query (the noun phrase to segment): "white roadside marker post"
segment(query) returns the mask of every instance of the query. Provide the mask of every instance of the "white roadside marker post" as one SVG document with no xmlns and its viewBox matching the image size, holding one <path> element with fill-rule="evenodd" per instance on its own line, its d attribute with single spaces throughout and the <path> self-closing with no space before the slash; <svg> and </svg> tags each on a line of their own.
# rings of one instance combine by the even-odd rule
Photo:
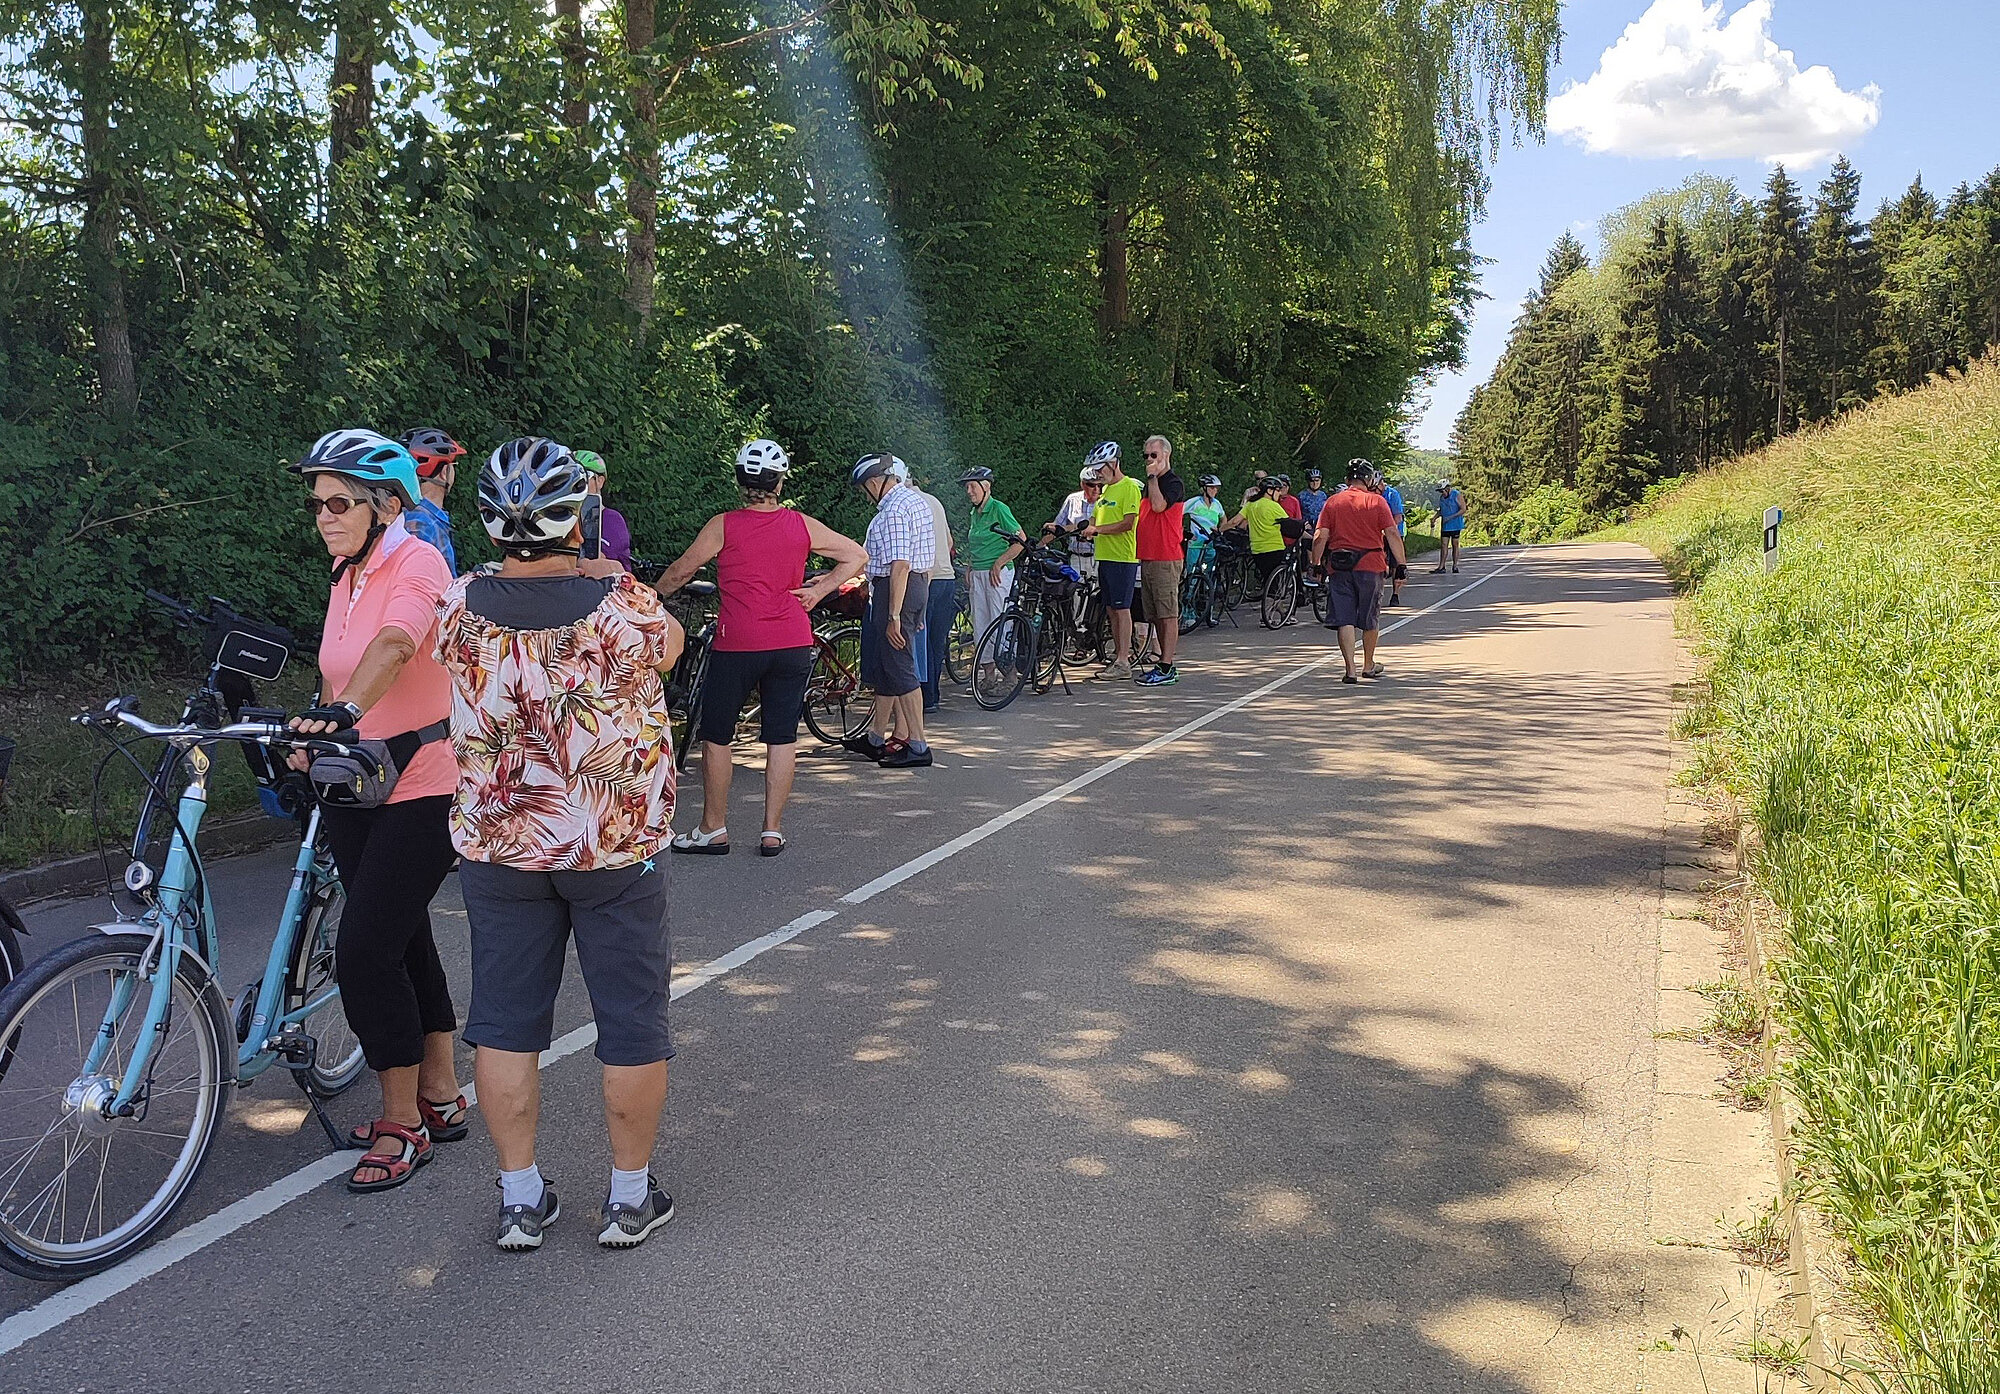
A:
<svg viewBox="0 0 2000 1394">
<path fill-rule="evenodd" d="M 1777 570 L 1779 562 L 1779 531 L 1783 516 L 1782 508 L 1774 506 L 1767 509 L 1764 515 L 1763 552 L 1765 574 L 1772 574 Z"/>
</svg>

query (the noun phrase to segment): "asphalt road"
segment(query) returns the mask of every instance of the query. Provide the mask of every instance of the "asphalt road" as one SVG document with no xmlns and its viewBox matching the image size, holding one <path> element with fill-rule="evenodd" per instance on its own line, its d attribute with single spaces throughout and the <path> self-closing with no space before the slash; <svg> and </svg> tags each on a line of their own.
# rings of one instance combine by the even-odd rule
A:
<svg viewBox="0 0 2000 1394">
<path fill-rule="evenodd" d="M 492 1247 L 494 1157 L 481 1128 L 400 1191 L 364 1198 L 321 1183 L 239 1226 L 226 1207 L 321 1160 L 325 1142 L 280 1070 L 241 1093 L 181 1225 L 223 1237 L 136 1281 L 122 1270 L 63 1292 L 0 1277 L 0 1390 L 350 1390 L 360 1387 L 514 1391 L 1514 1391 L 1635 1389 L 1682 1260 L 1646 1239 L 1662 822 L 1673 650 L 1670 589 L 1655 563 L 1629 547 L 1477 553 L 1459 577 L 1414 576 L 1403 615 L 1455 596 L 1384 643 L 1385 681 L 1343 688 L 1337 664 L 1300 674 L 1333 637 L 1319 628 L 1221 630 L 1185 641 L 1183 682 L 1152 692 L 1090 681 L 989 717 L 957 695 L 936 725 L 937 767 L 893 775 L 822 749 L 803 757 L 785 856 L 755 857 L 756 783 L 739 771 L 736 856 L 671 859 L 681 974 L 816 911 L 831 916 L 689 993 L 675 1005 L 678 1055 L 657 1167 L 681 1214 L 639 1251 L 608 1255 L 591 1241 L 607 1165 L 593 1064 L 585 1050 L 547 1066 L 541 1161 L 569 1208 L 540 1253 L 504 1256 Z M 250 977 L 285 884 L 282 850 L 215 867 L 231 983 Z M 434 908 L 454 984 L 466 983 L 464 916 L 450 880 Z M 32 912 L 36 950 L 79 930 L 100 907 L 82 902 Z M 935 848 L 947 854 L 856 903 L 855 891 Z M 1093 770 L 1095 779 L 996 828 L 990 820 Z M 343 1123 L 372 1113 L 367 1083 L 335 1105 Z M 587 1021 L 587 1002 L 572 979 L 557 1029 Z M 1104 764 L 1207 716 L 1215 719 L 1115 768 Z M 680 823 L 698 813 L 698 780 L 688 781 Z"/>
</svg>

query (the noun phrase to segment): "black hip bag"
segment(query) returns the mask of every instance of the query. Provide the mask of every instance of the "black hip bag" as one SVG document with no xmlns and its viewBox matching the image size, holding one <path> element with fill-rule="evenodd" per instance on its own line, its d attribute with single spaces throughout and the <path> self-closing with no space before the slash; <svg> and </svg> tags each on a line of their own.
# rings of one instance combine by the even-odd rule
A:
<svg viewBox="0 0 2000 1394">
<path fill-rule="evenodd" d="M 1353 572 L 1365 554 L 1362 550 L 1341 548 L 1330 550 L 1325 557 L 1326 564 L 1330 570 L 1337 572 Z"/>
<path fill-rule="evenodd" d="M 389 801 L 401 774 L 422 747 L 450 736 L 449 720 L 441 720 L 419 729 L 381 740 L 361 740 L 350 751 L 313 757 L 307 774 L 321 803 L 337 807 L 375 808 Z"/>
</svg>

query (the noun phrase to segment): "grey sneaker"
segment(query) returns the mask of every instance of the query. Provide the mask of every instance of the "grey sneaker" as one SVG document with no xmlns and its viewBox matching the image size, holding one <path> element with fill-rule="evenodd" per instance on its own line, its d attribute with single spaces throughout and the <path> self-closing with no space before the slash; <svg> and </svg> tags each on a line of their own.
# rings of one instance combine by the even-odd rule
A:
<svg viewBox="0 0 2000 1394">
<path fill-rule="evenodd" d="M 649 1176 L 647 1200 L 640 1206 L 626 1206 L 606 1201 L 601 1210 L 601 1226 L 597 1242 L 607 1248 L 630 1248 L 639 1245 L 654 1231 L 668 1223 L 674 1216 L 673 1200 Z"/>
<path fill-rule="evenodd" d="M 545 1180 L 544 1191 L 539 1204 L 535 1206 L 518 1205 L 501 1207 L 496 1243 L 500 1249 L 508 1251 L 525 1251 L 539 1248 L 543 1241 L 543 1230 L 560 1216 L 559 1200 L 553 1185 Z"/>
<path fill-rule="evenodd" d="M 1115 660 L 1103 670 L 1102 675 L 1105 679 L 1114 681 L 1121 680 L 1130 680 L 1133 675 L 1133 669 L 1130 661 Z"/>
</svg>

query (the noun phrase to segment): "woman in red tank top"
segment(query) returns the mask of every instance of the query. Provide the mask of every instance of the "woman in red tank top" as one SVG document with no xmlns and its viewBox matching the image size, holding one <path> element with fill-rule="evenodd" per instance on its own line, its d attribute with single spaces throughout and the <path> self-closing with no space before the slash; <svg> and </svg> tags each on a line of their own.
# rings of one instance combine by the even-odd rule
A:
<svg viewBox="0 0 2000 1394">
<path fill-rule="evenodd" d="M 812 607 L 866 566 L 861 545 L 781 502 L 790 462 L 776 442 L 755 439 L 739 449 L 734 470 L 744 506 L 711 518 L 685 553 L 664 572 L 657 587 L 664 597 L 686 585 L 711 560 L 717 564 L 718 615 L 696 736 L 702 742 L 704 809 L 697 830 L 674 837 L 672 851 L 714 855 L 729 852 L 726 815 L 732 772 L 731 743 L 744 703 L 755 690 L 761 709 L 761 738 L 767 749 L 762 856 L 777 856 L 786 845 L 780 824 L 795 774 L 797 736 L 813 659 Z M 834 569 L 807 586 L 803 571 L 812 553 L 830 559 Z"/>
</svg>

